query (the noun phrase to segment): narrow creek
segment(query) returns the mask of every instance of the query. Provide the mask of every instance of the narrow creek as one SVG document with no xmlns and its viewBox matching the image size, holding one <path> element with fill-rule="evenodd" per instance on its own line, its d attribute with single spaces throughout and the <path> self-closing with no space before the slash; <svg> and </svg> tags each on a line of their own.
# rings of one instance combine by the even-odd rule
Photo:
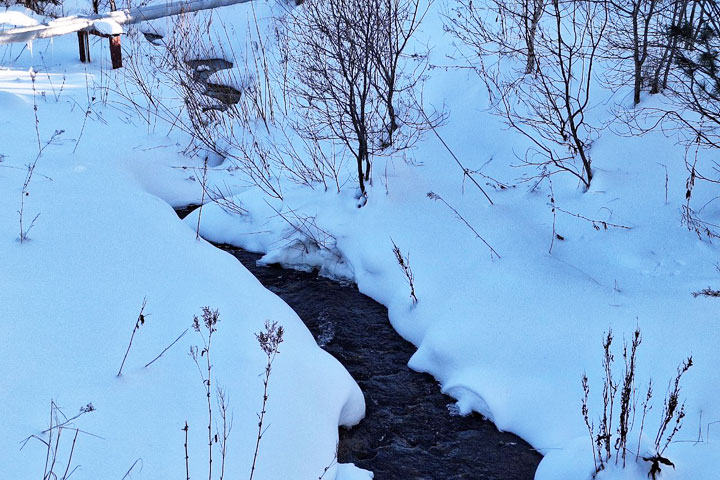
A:
<svg viewBox="0 0 720 480">
<path fill-rule="evenodd" d="M 341 429 L 338 456 L 338 462 L 351 463 L 374 472 L 376 480 L 448 480 L 471 479 L 504 480 L 532 480 L 541 456 L 519 437 L 498 431 L 494 425 L 477 414 L 461 416 L 454 413 L 453 399 L 441 393 L 433 376 L 409 370 L 407 362 L 416 349 L 399 336 L 390 325 L 386 308 L 358 291 L 355 286 L 339 283 L 312 273 L 284 269 L 279 266 L 257 266 L 260 256 L 229 245 L 215 245 L 234 256 L 261 281 L 264 286 L 278 295 L 297 312 L 314 336 L 318 344 L 341 362 L 360 386 L 366 398 L 366 419 L 351 429 Z M 192 211 L 191 207 L 177 210 L 181 217 Z"/>
</svg>

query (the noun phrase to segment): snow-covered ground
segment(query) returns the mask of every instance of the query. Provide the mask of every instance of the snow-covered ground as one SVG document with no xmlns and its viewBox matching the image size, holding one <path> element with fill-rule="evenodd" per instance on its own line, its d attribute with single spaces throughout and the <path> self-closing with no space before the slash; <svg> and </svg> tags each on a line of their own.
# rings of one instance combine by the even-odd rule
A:
<svg viewBox="0 0 720 480">
<path fill-rule="evenodd" d="M 680 399 L 686 401 L 684 425 L 665 454 L 676 466 L 662 468 L 663 479 L 712 479 L 720 469 L 720 390 L 717 299 L 691 296 L 692 291 L 720 285 L 716 246 L 680 225 L 687 173 L 678 140 L 658 132 L 639 138 L 620 137 L 607 128 L 591 148 L 596 177 L 586 193 L 570 177 L 555 176 L 552 184 L 557 211 L 553 218 L 548 185 L 516 182 L 528 170 L 512 167 L 528 145 L 485 111 L 485 87 L 467 70 L 434 68 L 425 87 L 426 103 L 447 105 L 449 121 L 437 131 L 468 168 L 516 186 L 499 190 L 483 180 L 494 206 L 463 174 L 441 142 L 428 134 L 413 152 L 413 166 L 398 159 L 378 159 L 367 205 L 358 209 L 353 182 L 346 182 L 340 193 L 283 182 L 283 200 L 271 199 L 245 181 L 240 172 L 221 164 L 209 170 L 209 183 L 229 189 L 247 213 L 237 216 L 212 203 L 203 207 L 199 233 L 208 240 L 231 243 L 266 254 L 265 260 L 352 278 L 362 292 L 387 305 L 393 327 L 418 347 L 409 366 L 433 374 L 463 412 L 478 411 L 504 429 L 520 435 L 545 455 L 536 476 L 538 480 L 590 479 L 594 463 L 581 410 L 583 372 L 589 378 L 591 421 L 602 413 L 602 336 L 611 328 L 615 335 L 616 373 L 622 374 L 621 344 L 639 326 L 644 339 L 638 353 L 637 382 L 640 397 L 651 377 L 656 387 L 638 454 L 651 456 L 666 387 L 682 360 L 692 354 L 694 365 L 683 378 Z M 248 475 L 255 444 L 265 358 L 254 336 L 267 320 L 278 321 L 287 330 L 271 374 L 266 435 L 261 442 L 256 479 L 316 479 L 332 461 L 338 425 L 351 425 L 362 419 L 365 403 L 356 384 L 336 361 L 319 349 L 296 315 L 229 256 L 196 237 L 197 212 L 181 223 L 170 207 L 201 201 L 201 158 L 187 156 L 188 135 L 162 122 L 145 123 L 117 92 L 127 70 L 110 71 L 106 40 L 93 42 L 93 64 L 80 65 L 74 36 L 0 48 L 0 318 L 2 322 L 0 405 L 3 411 L 0 469 L 8 478 L 29 478 L 42 472 L 47 450 L 39 440 L 21 441 L 48 428 L 51 399 L 70 417 L 90 401 L 95 409 L 72 422 L 80 430 L 72 457 L 73 478 L 121 478 L 138 459 L 128 478 L 181 478 L 185 474 L 183 425 L 188 421 L 191 479 L 208 474 L 207 407 L 201 376 L 187 353 L 203 339 L 191 330 L 150 368 L 142 367 L 172 342 L 207 305 L 219 309 L 221 320 L 212 341 L 213 384 L 226 388 L 234 421 L 228 443 L 227 476 Z M 433 9 L 420 33 L 434 44 L 432 63 L 445 66 L 452 39 L 443 33 L 440 15 Z M 648 465 L 633 455 L 628 469 L 606 469 L 597 478 L 647 479 Z M 393 256 L 393 241 L 410 260 L 418 301 L 414 306 L 405 279 Z M 707 220 L 720 215 L 711 187 L 700 185 L 693 194 Z M 215 15 L 245 33 L 250 5 L 224 8 Z M 27 169 L 44 146 L 23 201 L 25 228 L 40 213 L 22 244 L 18 214 Z M 121 377 L 116 376 L 144 298 L 146 321 L 137 332 Z M 75 432 L 64 430 L 59 463 L 65 462 Z M 271 5 L 258 3 L 257 12 L 266 28 Z M 350 467 L 342 467 L 341 478 L 368 477 Z M 468 226 L 472 226 L 501 256 L 495 257 Z M 637 451 L 639 418 L 628 448 Z M 217 477 L 220 450 L 215 448 L 213 463 Z M 604 229 L 601 221 L 629 227 Z M 18 10 L 1 18 L 17 22 Z M 290 226 L 306 220 L 302 232 Z M 628 101 L 621 90 L 613 101 Z M 335 465 L 324 478 L 335 478 Z"/>
</svg>

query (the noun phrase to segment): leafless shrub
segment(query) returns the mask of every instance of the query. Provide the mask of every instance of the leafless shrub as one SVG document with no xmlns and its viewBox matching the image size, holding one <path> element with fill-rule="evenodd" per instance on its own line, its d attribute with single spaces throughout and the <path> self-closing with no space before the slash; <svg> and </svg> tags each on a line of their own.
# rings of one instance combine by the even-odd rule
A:
<svg viewBox="0 0 720 480">
<path fill-rule="evenodd" d="M 488 87 L 494 112 L 501 116 L 508 125 L 529 140 L 531 146 L 522 160 L 525 165 L 538 167 L 545 176 L 564 171 L 576 177 L 585 188 L 589 188 L 593 175 L 589 150 L 601 127 L 591 123 L 587 115 L 590 110 L 594 68 L 607 24 L 607 15 L 603 4 L 591 0 L 575 1 L 553 0 L 547 7 L 540 1 L 507 2 L 520 8 L 502 8 L 505 2 L 487 2 L 478 9 L 472 2 L 462 3 L 453 13 L 457 16 L 448 23 L 448 29 L 473 50 L 474 59 L 466 57 Z M 494 9 L 498 10 L 501 35 L 491 36 Z M 525 48 L 511 41 L 519 27 L 524 33 Z M 519 70 L 519 65 L 524 59 L 526 68 Z"/>
<path fill-rule="evenodd" d="M 222 186 L 216 185 L 209 185 L 205 184 L 203 188 L 206 196 L 212 203 L 216 204 L 224 211 L 229 214 L 242 215 L 246 215 L 247 211 L 235 196 L 230 187 L 226 183 Z"/>
<path fill-rule="evenodd" d="M 591 440 L 595 467 L 595 475 L 604 470 L 613 458 L 616 465 L 626 466 L 628 452 L 633 453 L 627 445 L 634 427 L 638 400 L 636 372 L 637 368 L 637 350 L 642 342 L 640 330 L 636 329 L 633 333 L 630 343 L 624 342 L 622 352 L 624 368 L 620 380 L 616 379 L 613 372 L 614 355 L 612 351 L 613 334 L 610 330 L 603 338 L 603 367 L 604 373 L 602 394 L 603 408 L 597 428 L 590 418 L 588 403 L 590 391 L 587 375 L 582 375 L 583 398 L 581 412 Z M 653 382 L 650 381 L 642 402 L 642 412 L 637 446 L 635 450 L 635 460 L 642 459 L 650 464 L 648 476 L 654 479 L 661 470 L 661 465 L 675 466 L 664 455 L 667 448 L 681 427 L 684 416 L 684 403 L 680 403 L 679 396 L 681 378 L 693 364 L 691 356 L 679 366 L 674 381 L 670 382 L 661 415 L 661 421 L 654 443 L 654 454 L 641 455 L 641 443 L 647 415 L 652 408 Z M 618 418 L 614 418 L 616 407 L 616 397 L 620 390 Z"/>
<path fill-rule="evenodd" d="M 525 74 L 532 74 L 537 67 L 535 42 L 540 22 L 547 9 L 548 0 L 491 0 L 480 2 L 469 0 L 460 0 L 445 12 L 445 30 L 449 32 L 481 55 L 524 58 Z"/>
<path fill-rule="evenodd" d="M 612 75 L 619 78 L 611 79 L 611 83 L 623 86 L 629 83 L 633 85 L 633 104 L 638 106 L 643 86 L 649 86 L 648 78 L 651 74 L 647 66 L 654 64 L 661 69 L 659 56 L 665 39 L 667 25 L 662 20 L 670 7 L 677 2 L 658 0 L 606 0 L 609 18 L 608 32 L 602 54 L 612 66 Z"/>
<path fill-rule="evenodd" d="M 413 145 L 423 130 L 429 128 L 425 117 L 417 107 L 416 88 L 421 81 L 425 63 L 424 53 L 408 56 L 405 52 L 410 39 L 417 29 L 426 11 L 420 9 L 418 0 L 307 0 L 279 20 L 279 32 L 288 78 L 286 96 L 299 118 L 292 125 L 303 139 L 345 147 L 356 160 L 358 181 L 362 198 L 366 198 L 366 182 L 371 182 L 372 160 L 374 156 L 406 149 Z M 412 68 L 412 61 L 416 62 L 417 68 Z"/>
<path fill-rule="evenodd" d="M 200 147 L 224 159 L 235 169 L 245 174 L 251 183 L 257 186 L 270 196 L 283 198 L 272 161 L 273 147 L 259 132 L 257 121 L 267 128 L 272 120 L 269 97 L 273 94 L 263 88 L 271 83 L 266 79 L 258 79 L 251 71 L 247 58 L 235 55 L 227 28 L 224 24 L 219 30 L 226 38 L 215 38 L 208 34 L 213 17 L 205 15 L 178 15 L 169 29 L 172 33 L 152 44 L 136 38 L 132 45 L 135 52 L 129 59 L 127 67 L 129 82 L 117 88 L 137 115 L 144 119 L 149 128 L 155 128 L 158 119 L 174 128 L 179 128 L 193 137 L 192 150 Z M 226 51 L 222 44 L 229 44 L 230 51 Z M 170 92 L 164 97 L 159 96 L 162 91 Z M 215 22 L 222 24 L 222 20 L 215 18 Z M 251 47 L 248 52 L 256 53 Z"/>
<path fill-rule="evenodd" d="M 341 257 L 336 248 L 336 239 L 334 235 L 321 227 L 317 223 L 317 218 L 311 215 L 307 215 L 293 209 L 288 206 L 280 210 L 266 202 L 276 214 L 280 218 L 290 227 L 290 232 L 284 238 L 289 242 L 287 246 L 300 248 L 306 254 L 318 250 L 326 252 L 335 255 L 340 262 Z"/>
<path fill-rule="evenodd" d="M 56 15 L 58 7 L 62 5 L 62 0 L 18 0 L 16 3 L 24 6 L 37 13 L 41 15 Z"/>
</svg>

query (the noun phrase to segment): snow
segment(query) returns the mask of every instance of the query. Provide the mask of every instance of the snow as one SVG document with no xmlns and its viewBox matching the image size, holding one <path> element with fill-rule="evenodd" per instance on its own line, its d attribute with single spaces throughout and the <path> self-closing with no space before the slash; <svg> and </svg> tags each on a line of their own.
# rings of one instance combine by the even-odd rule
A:
<svg viewBox="0 0 720 480">
<path fill-rule="evenodd" d="M 24 27 L 37 25 L 39 23 L 37 19 L 33 18 L 35 15 L 32 11 L 26 8 L 18 6 L 14 6 L 8 7 L 3 11 L 0 11 L 0 29 L 4 29 L 18 27 Z"/>
<path fill-rule="evenodd" d="M 96 21 L 93 25 L 96 31 L 102 34 L 109 35 L 118 35 L 123 33 L 123 29 L 121 25 L 116 22 L 112 20 L 102 20 Z"/>
<path fill-rule="evenodd" d="M 554 239 L 549 184 L 515 181 L 534 172 L 513 167 L 527 143 L 485 110 L 487 99 L 480 81 L 463 69 L 432 69 L 424 93 L 427 103 L 448 105 L 449 122 L 437 131 L 468 168 L 518 186 L 501 190 L 482 180 L 495 205 L 465 178 L 443 145 L 429 134 L 414 152 L 416 166 L 396 159 L 378 159 L 367 205 L 357 209 L 354 184 L 347 182 L 338 194 L 283 181 L 283 200 L 270 199 L 225 162 L 209 169 L 209 184 L 228 187 L 248 214 L 237 216 L 210 202 L 202 210 L 199 233 L 210 241 L 231 243 L 266 255 L 262 260 L 354 280 L 361 291 L 387 306 L 393 327 L 417 347 L 409 367 L 433 375 L 461 412 L 480 411 L 501 429 L 518 434 L 545 455 L 535 480 L 588 480 L 594 471 L 589 437 L 581 414 L 582 374 L 590 380 L 590 418 L 596 422 L 602 408 L 602 337 L 611 327 L 615 335 L 616 374 L 621 374 L 621 344 L 639 325 L 644 339 L 638 353 L 637 385 L 641 393 L 651 378 L 655 381 L 654 406 L 647 419 L 640 455 L 650 453 L 667 384 L 681 361 L 691 354 L 695 364 L 683 379 L 680 399 L 686 401 L 685 425 L 665 454 L 676 466 L 663 468 L 661 479 L 713 479 L 720 468 L 719 341 L 716 299 L 691 296 L 691 292 L 720 284 L 717 246 L 680 224 L 687 175 L 683 147 L 660 131 L 633 139 L 604 130 L 591 149 L 596 176 L 585 194 L 570 177 L 553 177 L 555 205 L 568 212 L 628 227 L 596 230 L 590 222 L 558 210 L 554 228 L 565 240 Z M 20 441 L 47 428 L 50 399 L 70 414 L 91 401 L 97 410 L 78 418 L 76 426 L 99 437 L 80 435 L 72 463 L 83 467 L 72 478 L 120 478 L 139 457 L 143 468 L 133 478 L 183 477 L 183 422 L 191 424 L 191 478 L 207 474 L 207 446 L 202 433 L 207 424 L 201 380 L 186 351 L 202 340 L 191 330 L 152 367 L 142 367 L 182 332 L 205 304 L 220 310 L 221 320 L 213 345 L 213 379 L 227 389 L 234 412 L 227 477 L 247 474 L 252 458 L 262 391 L 263 354 L 254 338 L 266 319 L 278 320 L 287 330 L 270 379 L 268 432 L 262 440 L 257 478 L 316 478 L 331 464 L 327 478 L 372 478 L 366 471 L 332 462 L 338 425 L 355 425 L 364 415 L 364 401 L 357 385 L 334 359 L 320 350 L 297 316 L 228 255 L 195 238 L 198 211 L 181 223 L 170 207 L 201 201 L 202 158 L 183 156 L 190 139 L 181 130 L 145 124 L 116 92 L 103 93 L 106 86 L 122 83 L 124 71 L 108 71 L 107 49 L 92 45 L 94 64 L 80 66 L 73 37 L 58 38 L 52 52 L 38 40 L 35 57 L 25 54 L 0 73 L 0 240 L 0 316 L 2 324 L 0 407 L 6 414 L 0 448 L 9 454 L 0 459 L 0 469 L 12 478 L 28 478 L 42 468 L 45 452 L 37 440 L 18 451 Z M 18 208 L 26 167 L 38 155 L 33 104 L 37 103 L 40 144 L 61 128 L 66 131 L 40 157 L 25 202 L 27 220 L 40 213 L 27 242 L 18 242 Z M 443 66 L 452 50 L 451 39 L 442 34 L 441 16 L 433 9 L 421 30 L 436 46 L 431 61 Z M 598 475 L 599 480 L 647 479 L 648 464 L 632 456 L 626 469 L 612 466 Z M 144 297 L 150 314 L 135 338 L 123 376 L 114 377 Z M 413 305 L 405 279 L 392 254 L 392 241 L 409 256 L 419 302 Z M 694 195 L 710 221 L 720 216 L 712 187 L 698 184 Z M 244 31 L 251 6 L 224 9 L 223 20 Z M 463 221 L 473 226 L 502 257 L 494 257 Z M 286 219 L 313 220 L 303 232 L 291 227 Z M 272 5 L 257 4 L 262 29 Z M 441 201 L 426 197 L 432 191 L 463 215 L 461 220 Z M 635 428 L 628 447 L 635 452 L 640 434 Z M 27 70 L 32 66 L 38 72 L 34 89 Z M 605 103 L 598 101 L 600 116 L 610 117 Z M 627 92 L 619 91 L 608 101 L 621 102 Z M 712 160 L 712 152 L 699 151 L 702 159 Z"/>
<path fill-rule="evenodd" d="M 317 478 L 332 461 L 339 425 L 354 425 L 364 416 L 364 398 L 341 364 L 320 349 L 292 309 L 263 287 L 233 257 L 195 238 L 195 231 L 181 222 L 167 203 L 145 190 L 126 163 L 149 164 L 163 152 L 178 161 L 180 148 L 161 135 L 144 135 L 107 105 L 86 96 L 99 94 L 101 72 L 91 69 L 88 75 L 71 55 L 76 54 L 73 38 L 58 40 L 53 61 L 68 65 L 45 75 L 38 54 L 0 73 L 0 150 L 0 190 L 4 207 L 0 213 L 0 291 L 3 337 L 0 360 L 3 369 L 0 403 L 5 414 L 0 444 L 10 454 L 0 456 L 0 468 L 8 478 L 31 478 L 44 468 L 45 448 L 33 438 L 20 450 L 22 440 L 48 428 L 51 399 L 70 417 L 91 401 L 95 410 L 72 422 L 81 431 L 71 462 L 81 467 L 72 478 L 121 478 L 139 458 L 131 478 L 184 477 L 182 426 L 186 420 L 190 426 L 190 477 L 207 475 L 206 409 L 202 381 L 188 353 L 191 345 L 203 344 L 199 335 L 191 330 L 150 368 L 143 367 L 175 339 L 207 305 L 220 310 L 220 322 L 212 343 L 213 382 L 227 391 L 233 416 L 226 475 L 247 475 L 252 459 L 262 398 L 261 377 L 266 360 L 254 336 L 269 318 L 285 327 L 285 339 L 273 365 L 265 426 L 255 478 Z M 65 129 L 39 159 L 25 199 L 25 221 L 39 215 L 25 242 L 19 243 L 18 212 L 26 166 L 38 155 L 33 102 L 37 103 L 40 142 L 44 145 L 56 129 Z M 147 298 L 146 321 L 136 335 L 121 377 L 116 376 L 143 299 Z M 58 464 L 62 474 L 74 431 L 64 431 Z M 36 65 L 35 97 L 27 66 Z M 86 107 L 92 112 L 82 132 Z M 333 478 L 337 466 L 333 466 L 326 477 Z M 193 195 L 201 195 L 196 182 Z M 214 463 L 219 465 L 217 448 Z"/>
</svg>

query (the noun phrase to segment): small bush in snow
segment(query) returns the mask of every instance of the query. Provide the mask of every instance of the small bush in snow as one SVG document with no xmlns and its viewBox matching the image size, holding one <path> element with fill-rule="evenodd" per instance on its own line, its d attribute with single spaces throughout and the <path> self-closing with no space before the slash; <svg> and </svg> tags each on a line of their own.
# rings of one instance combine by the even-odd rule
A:
<svg viewBox="0 0 720 480">
<path fill-rule="evenodd" d="M 612 463 L 625 468 L 628 454 L 635 454 L 635 461 L 642 459 L 650 464 L 648 476 L 654 480 L 661 469 L 661 465 L 674 466 L 672 462 L 663 455 L 674 437 L 681 428 L 685 416 L 684 403 L 679 400 L 681 378 L 693 364 L 691 356 L 678 367 L 676 376 L 669 384 L 661 415 L 660 422 L 651 450 L 643 446 L 643 437 L 647 415 L 652 408 L 653 383 L 650 379 L 642 401 L 639 431 L 634 431 L 637 409 L 638 395 L 636 374 L 637 368 L 637 350 L 642 342 L 641 330 L 636 329 L 633 334 L 630 343 L 624 342 L 622 351 L 623 371 L 621 378 L 616 379 L 612 371 L 615 358 L 612 349 L 613 336 L 612 331 L 608 331 L 603 340 L 603 349 L 604 353 L 602 362 L 604 374 L 602 392 L 603 409 L 596 425 L 590 418 L 588 403 L 590 391 L 588 377 L 583 374 L 582 385 L 584 394 L 581 411 L 591 440 L 595 470 L 593 477 Z M 637 436 L 637 444 L 634 451 L 628 447 L 632 432 Z M 646 452 L 640 453 L 644 447 Z"/>
</svg>

